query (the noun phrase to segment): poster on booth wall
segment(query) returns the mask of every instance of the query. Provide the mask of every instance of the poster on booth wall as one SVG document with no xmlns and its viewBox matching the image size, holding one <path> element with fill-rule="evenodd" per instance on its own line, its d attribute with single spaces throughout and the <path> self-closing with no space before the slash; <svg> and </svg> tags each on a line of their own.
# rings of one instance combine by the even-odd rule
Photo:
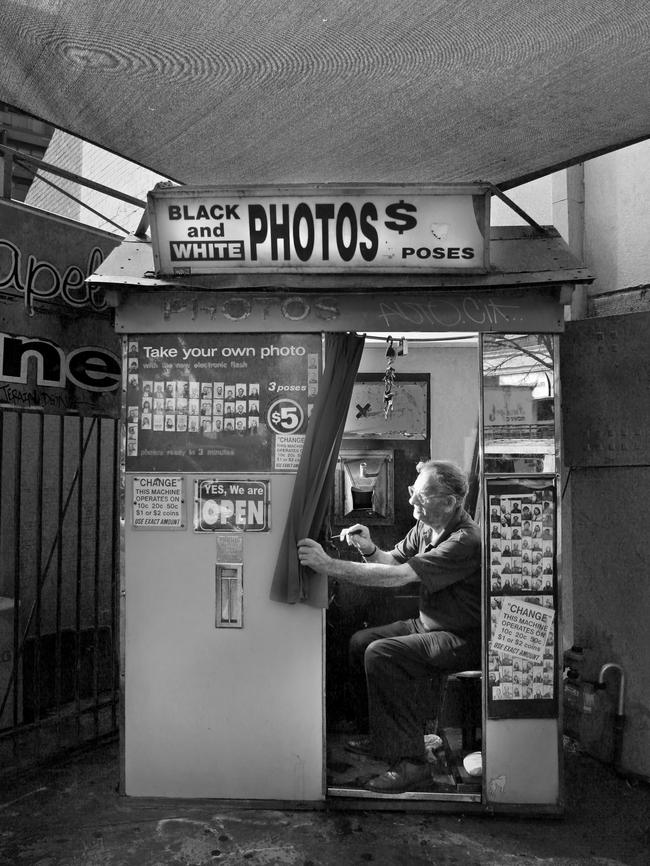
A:
<svg viewBox="0 0 650 866">
<path fill-rule="evenodd" d="M 321 339 L 319 334 L 200 334 L 130 335 L 126 342 L 127 387 L 126 391 L 127 471 L 296 472 L 309 417 L 318 392 L 321 367 Z"/>
<path fill-rule="evenodd" d="M 555 588 L 555 508 L 553 487 L 547 483 L 532 487 L 512 485 L 505 491 L 502 487 L 497 494 L 494 482 L 490 482 L 488 501 L 489 515 L 489 568 L 490 590 L 493 594 L 507 593 L 553 592 Z"/>
<path fill-rule="evenodd" d="M 524 712 L 525 705 L 531 702 L 546 702 L 550 705 L 555 697 L 555 643 L 554 630 L 555 612 L 552 598 L 548 596 L 531 596 L 527 597 L 503 597 L 491 599 L 491 634 L 488 663 L 488 700 L 492 718 L 503 715 L 545 715 L 543 711 Z M 515 708 L 506 709 L 506 703 L 515 701 Z M 495 709 L 500 704 L 501 711 Z"/>
<path fill-rule="evenodd" d="M 543 597 L 541 605 L 537 603 L 537 599 L 504 597 L 498 606 L 496 620 L 491 640 L 491 650 L 500 653 L 504 652 L 516 657 L 536 663 L 541 662 L 552 629 L 555 613 L 553 609 L 545 607 Z"/>
<path fill-rule="evenodd" d="M 556 678 L 557 663 L 556 640 L 557 629 L 556 614 L 557 576 L 555 494 L 554 481 L 550 479 L 510 478 L 488 478 L 487 483 L 487 578 L 490 597 L 488 655 L 488 711 L 491 718 L 550 716 L 557 710 Z"/>
</svg>

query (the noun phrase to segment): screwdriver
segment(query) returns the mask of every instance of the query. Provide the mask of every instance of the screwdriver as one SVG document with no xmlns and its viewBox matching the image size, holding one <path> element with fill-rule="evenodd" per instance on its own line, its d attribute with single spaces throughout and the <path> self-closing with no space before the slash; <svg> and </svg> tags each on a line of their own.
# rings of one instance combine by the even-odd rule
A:
<svg viewBox="0 0 650 866">
<path fill-rule="evenodd" d="M 340 538 L 340 534 L 338 534 L 330 536 L 329 540 L 343 540 Z M 352 532 L 348 532 L 347 535 L 354 535 L 361 534 L 362 530 L 358 529 L 359 530 L 355 530 Z"/>
</svg>

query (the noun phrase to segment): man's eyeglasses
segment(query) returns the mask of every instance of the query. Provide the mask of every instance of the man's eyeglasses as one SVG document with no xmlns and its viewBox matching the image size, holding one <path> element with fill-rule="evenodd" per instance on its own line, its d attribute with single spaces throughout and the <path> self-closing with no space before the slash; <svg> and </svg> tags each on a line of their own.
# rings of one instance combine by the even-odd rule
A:
<svg viewBox="0 0 650 866">
<path fill-rule="evenodd" d="M 419 492 L 416 492 L 413 486 L 408 486 L 409 498 L 414 498 L 421 503 L 425 504 L 430 501 L 436 499 L 446 499 L 448 495 L 438 495 L 434 494 L 430 495 L 426 495 Z"/>
</svg>

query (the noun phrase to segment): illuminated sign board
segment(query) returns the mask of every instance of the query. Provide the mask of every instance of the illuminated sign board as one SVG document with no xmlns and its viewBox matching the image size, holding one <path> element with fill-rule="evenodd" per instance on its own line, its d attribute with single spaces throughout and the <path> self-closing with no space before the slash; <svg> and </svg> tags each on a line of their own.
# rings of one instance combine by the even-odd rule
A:
<svg viewBox="0 0 650 866">
<path fill-rule="evenodd" d="M 343 272 L 482 272 L 488 267 L 489 190 L 482 185 L 361 187 L 325 187 L 249 188 L 204 188 L 170 187 L 155 188 L 148 196 L 156 273 L 180 276 L 240 272 L 293 272 L 312 273 Z"/>
</svg>

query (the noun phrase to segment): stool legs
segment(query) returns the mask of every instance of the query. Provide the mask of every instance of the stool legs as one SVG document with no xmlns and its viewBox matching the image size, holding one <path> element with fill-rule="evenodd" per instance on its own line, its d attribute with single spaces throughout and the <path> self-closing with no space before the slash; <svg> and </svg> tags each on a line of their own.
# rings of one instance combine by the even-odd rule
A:
<svg viewBox="0 0 650 866">
<path fill-rule="evenodd" d="M 461 672 L 447 675 L 442 682 L 437 724 L 439 733 L 449 712 L 450 696 L 452 687 L 456 688 L 459 699 L 460 721 L 453 727 L 460 727 L 461 731 L 463 752 L 475 751 L 480 747 L 480 741 L 476 733 L 481 724 L 481 695 L 480 691 L 481 673 L 474 671 L 470 672 Z"/>
</svg>

